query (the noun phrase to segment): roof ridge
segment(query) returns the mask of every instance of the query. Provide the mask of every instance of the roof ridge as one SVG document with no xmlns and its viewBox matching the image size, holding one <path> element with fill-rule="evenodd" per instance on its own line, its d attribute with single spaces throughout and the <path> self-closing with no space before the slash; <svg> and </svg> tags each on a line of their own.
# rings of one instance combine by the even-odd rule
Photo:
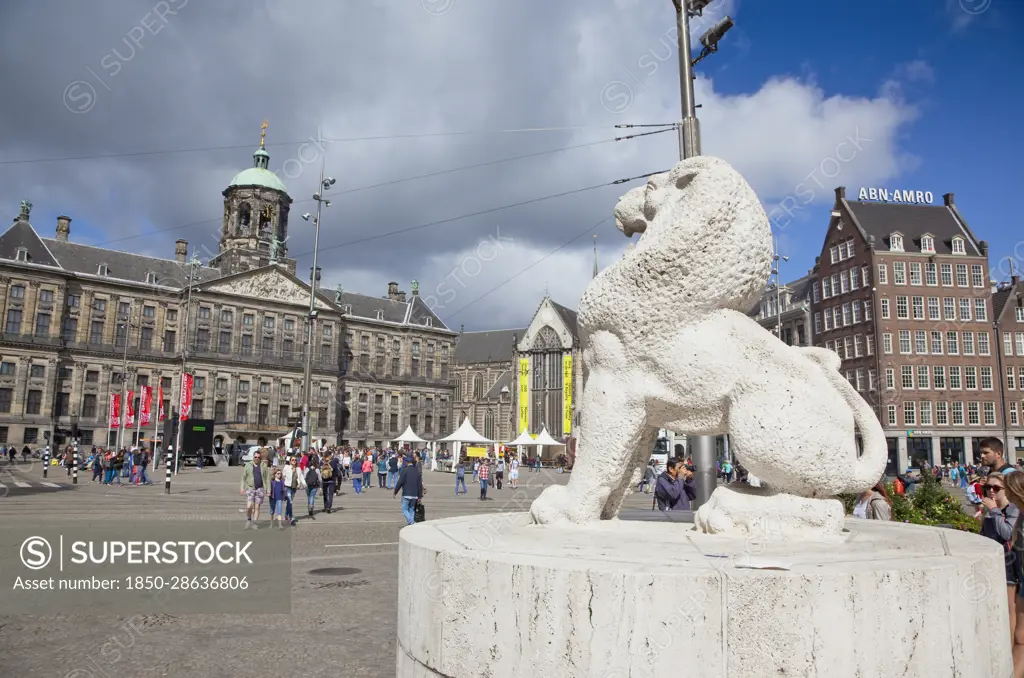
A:
<svg viewBox="0 0 1024 678">
<path fill-rule="evenodd" d="M 135 252 L 120 250 L 82 243 L 67 241 L 61 241 L 54 238 L 45 238 L 39 237 L 45 246 L 47 242 L 58 243 L 62 245 L 69 245 L 79 247 L 85 247 L 106 252 L 111 252 L 171 263 L 181 263 L 175 259 L 142 254 Z M 201 265 L 201 268 L 207 268 L 211 270 L 220 270 L 215 267 Z"/>
</svg>

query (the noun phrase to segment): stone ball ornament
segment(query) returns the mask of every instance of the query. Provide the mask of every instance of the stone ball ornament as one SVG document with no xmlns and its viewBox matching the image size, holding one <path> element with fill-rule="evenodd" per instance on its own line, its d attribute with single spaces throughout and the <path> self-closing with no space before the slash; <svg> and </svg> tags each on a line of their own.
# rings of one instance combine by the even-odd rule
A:
<svg viewBox="0 0 1024 678">
<path fill-rule="evenodd" d="M 699 435 L 728 435 L 734 456 L 766 486 L 759 488 L 720 487 L 695 514 L 695 530 L 712 533 L 752 533 L 762 529 L 763 516 L 771 515 L 774 532 L 789 539 L 839 536 L 845 516 L 835 494 L 862 491 L 874 485 L 883 474 L 888 452 L 883 430 L 869 405 L 839 372 L 840 357 L 825 348 L 787 346 L 746 314 L 760 299 L 773 267 L 771 225 L 754 191 L 737 171 L 720 158 L 701 156 L 688 159 L 623 196 L 615 207 L 616 227 L 628 237 L 640 235 L 635 247 L 593 279 L 581 298 L 578 318 L 585 382 L 582 395 L 577 458 L 569 484 L 547 488 L 530 508 L 535 524 L 583 523 L 616 517 L 636 472 L 649 458 L 659 427 Z"/>
</svg>

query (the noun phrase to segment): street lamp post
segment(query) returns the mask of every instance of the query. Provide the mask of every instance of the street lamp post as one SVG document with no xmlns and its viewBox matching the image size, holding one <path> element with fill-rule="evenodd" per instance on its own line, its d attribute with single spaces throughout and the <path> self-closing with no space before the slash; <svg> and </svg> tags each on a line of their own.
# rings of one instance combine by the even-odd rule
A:
<svg viewBox="0 0 1024 678">
<path fill-rule="evenodd" d="M 173 448 L 173 466 L 172 473 L 177 474 L 182 434 L 180 421 L 183 407 L 183 390 L 181 386 L 185 378 L 187 366 L 187 351 L 191 304 L 194 283 L 199 281 L 198 271 L 200 264 L 198 257 L 194 253 L 188 264 L 189 268 L 187 276 L 187 290 L 182 342 L 181 377 L 180 376 L 177 421 L 172 422 L 172 428 L 175 432 L 175 436 Z M 170 483 L 168 479 L 166 490 L 169 494 Z M 167 460 L 172 461 L 169 454 Z"/>
<path fill-rule="evenodd" d="M 780 340 L 782 339 L 781 328 L 781 316 L 782 314 L 781 301 L 780 261 L 788 261 L 788 256 L 781 256 L 778 251 L 777 242 L 773 242 L 774 253 L 773 254 L 773 265 L 771 273 L 775 276 L 776 298 L 776 303 L 777 335 Z"/>
<path fill-rule="evenodd" d="M 131 318 L 132 306 L 129 302 L 129 307 L 127 316 L 117 325 L 125 327 L 124 338 L 123 363 L 120 377 L 121 385 L 120 399 L 121 407 L 116 440 L 116 452 L 122 450 L 124 429 L 127 424 L 127 417 L 129 405 L 127 401 L 128 363 L 127 359 L 128 347 L 131 325 Z"/>
<path fill-rule="evenodd" d="M 302 215 L 303 220 L 309 221 L 312 217 L 314 225 L 314 236 L 313 261 L 310 288 L 310 299 L 307 323 L 307 340 L 306 361 L 303 385 L 303 404 L 302 417 L 303 449 L 310 449 L 312 439 L 311 400 L 311 389 L 312 367 L 315 323 L 317 318 L 316 301 L 316 295 L 318 271 L 318 249 L 321 213 L 322 206 L 331 206 L 331 200 L 323 198 L 323 193 L 336 183 L 336 179 L 329 177 L 324 178 L 324 157 L 321 161 L 319 190 L 312 197 L 318 203 L 315 217 L 308 213 Z"/>
<path fill-rule="evenodd" d="M 681 111 L 682 118 L 679 124 L 679 140 L 680 160 L 701 155 L 699 122 L 697 118 L 693 83 L 694 77 L 693 65 L 717 50 L 718 41 L 734 24 L 728 16 L 708 30 L 701 38 L 703 49 L 696 61 L 692 57 L 690 30 L 690 18 L 701 15 L 711 0 L 672 0 L 675 9 L 680 68 Z M 696 471 L 695 476 L 696 498 L 692 505 L 694 509 L 708 501 L 717 484 L 716 461 L 716 439 L 712 436 L 689 436 L 688 441 L 688 450 L 693 460 Z"/>
</svg>

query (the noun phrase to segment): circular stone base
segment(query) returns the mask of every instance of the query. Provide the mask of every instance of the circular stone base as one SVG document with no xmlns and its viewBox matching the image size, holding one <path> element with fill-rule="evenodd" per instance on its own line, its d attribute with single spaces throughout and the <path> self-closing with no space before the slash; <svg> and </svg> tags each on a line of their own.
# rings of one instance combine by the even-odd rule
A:
<svg viewBox="0 0 1024 678">
<path fill-rule="evenodd" d="M 781 543 L 697 533 L 687 524 L 619 521 L 605 521 L 584 526 L 536 526 L 519 513 L 449 519 L 418 524 L 400 532 L 398 678 L 463 677 L 625 678 L 632 676 L 763 678 L 767 676 L 820 677 L 988 678 L 1011 675 L 1010 643 L 1002 551 L 998 543 L 954 530 L 848 519 L 841 537 L 819 542 Z"/>
</svg>

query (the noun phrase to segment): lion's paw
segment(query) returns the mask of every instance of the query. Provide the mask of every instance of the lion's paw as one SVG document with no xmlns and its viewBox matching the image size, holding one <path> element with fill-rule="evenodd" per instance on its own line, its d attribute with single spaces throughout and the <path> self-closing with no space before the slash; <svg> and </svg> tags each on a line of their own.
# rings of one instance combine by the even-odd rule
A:
<svg viewBox="0 0 1024 678">
<path fill-rule="evenodd" d="M 530 510 L 531 518 L 534 523 L 543 525 L 570 522 L 574 522 L 574 506 L 567 487 L 559 485 L 547 487 L 532 504 Z"/>
<path fill-rule="evenodd" d="M 775 492 L 767 489 L 730 486 L 717 488 L 708 501 L 694 513 L 695 529 L 708 534 L 729 534 L 751 536 L 767 541 L 812 539 L 836 537 L 841 534 L 845 517 L 842 503 L 837 500 L 816 499 Z"/>
</svg>

